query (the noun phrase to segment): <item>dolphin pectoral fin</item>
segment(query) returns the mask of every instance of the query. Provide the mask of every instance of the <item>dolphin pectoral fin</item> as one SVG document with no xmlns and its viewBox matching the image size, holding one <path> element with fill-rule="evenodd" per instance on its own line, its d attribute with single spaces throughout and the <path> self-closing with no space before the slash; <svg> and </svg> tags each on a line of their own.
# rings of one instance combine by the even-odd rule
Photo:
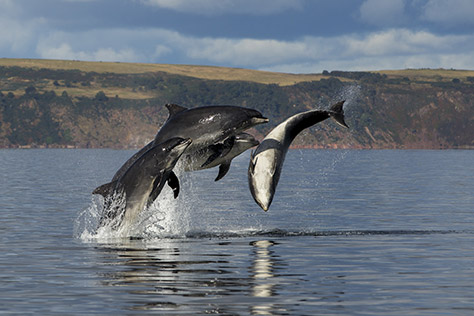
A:
<svg viewBox="0 0 474 316">
<path fill-rule="evenodd" d="M 345 101 L 341 101 L 335 104 L 330 107 L 329 115 L 340 125 L 344 127 L 349 128 L 347 124 L 345 123 L 344 116 L 343 105 Z"/>
<path fill-rule="evenodd" d="M 179 181 L 176 175 L 172 170 L 167 181 L 168 186 L 173 190 L 175 200 L 178 197 L 180 189 L 179 182 Z"/>
<path fill-rule="evenodd" d="M 116 186 L 117 182 L 117 180 L 110 182 L 102 185 L 93 190 L 92 194 L 98 194 L 103 196 L 104 198 L 110 195 L 113 191 Z"/>
<path fill-rule="evenodd" d="M 219 171 L 218 175 L 215 179 L 215 181 L 219 181 L 221 179 L 226 175 L 230 168 L 231 162 L 232 161 L 227 161 L 223 163 L 219 166 Z"/>
</svg>

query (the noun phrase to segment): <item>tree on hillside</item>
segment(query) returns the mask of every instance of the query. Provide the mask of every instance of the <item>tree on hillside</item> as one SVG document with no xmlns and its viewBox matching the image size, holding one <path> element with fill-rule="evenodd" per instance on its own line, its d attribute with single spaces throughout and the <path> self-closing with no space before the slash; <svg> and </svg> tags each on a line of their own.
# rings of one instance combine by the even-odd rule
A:
<svg viewBox="0 0 474 316">
<path fill-rule="evenodd" d="M 109 101 L 108 100 L 108 98 L 103 91 L 99 91 L 95 96 L 95 100 L 101 102 Z"/>
</svg>

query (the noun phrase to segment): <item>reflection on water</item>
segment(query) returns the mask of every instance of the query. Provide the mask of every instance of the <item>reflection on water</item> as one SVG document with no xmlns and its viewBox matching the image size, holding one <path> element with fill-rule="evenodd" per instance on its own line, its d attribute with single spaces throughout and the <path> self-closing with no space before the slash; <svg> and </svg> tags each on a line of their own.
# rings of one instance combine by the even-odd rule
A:
<svg viewBox="0 0 474 316">
<path fill-rule="evenodd" d="M 168 240 L 154 245 L 138 241 L 130 241 L 130 245 L 101 246 L 96 248 L 99 255 L 99 265 L 105 265 L 108 269 L 99 275 L 102 286 L 119 288 L 127 294 L 124 308 L 128 310 L 138 310 L 215 313 L 249 313 L 253 315 L 275 315 L 284 311 L 284 307 L 275 305 L 276 290 L 275 265 L 282 266 L 281 261 L 271 248 L 277 243 L 265 240 L 231 243 L 232 242 L 213 243 L 214 247 L 199 247 L 203 241 L 186 243 L 179 241 Z M 231 254 L 229 250 L 236 247 L 247 249 L 248 256 Z M 199 310 L 204 306 L 208 307 L 204 310 Z"/>
<path fill-rule="evenodd" d="M 254 257 L 252 267 L 253 275 L 252 296 L 257 297 L 266 298 L 276 296 L 274 289 L 275 285 L 273 280 L 274 276 L 274 259 L 273 252 L 271 252 L 269 248 L 275 244 L 273 241 L 261 240 L 251 243 L 254 247 Z M 253 306 L 252 307 L 252 314 L 259 315 L 273 315 L 274 304 L 270 302 L 262 302 Z"/>
<path fill-rule="evenodd" d="M 206 314 L 241 315 L 474 315 L 474 211 L 474 175 L 473 151 L 289 151 L 272 210 L 265 213 L 255 205 L 247 188 L 248 156 L 236 157 L 228 175 L 215 184 L 215 170 L 197 172 L 179 178 L 183 186 L 179 198 L 174 200 L 168 188 L 161 194 L 170 196 L 170 204 L 160 204 L 143 218 L 148 225 L 143 240 L 82 238 L 82 233 L 98 219 L 92 216 L 77 227 L 73 238 L 73 223 L 79 212 L 90 204 L 90 190 L 110 177 L 133 152 L 84 150 L 0 150 L 0 170 L 4 180 L 0 184 L 0 315 L 202 315 Z"/>
</svg>

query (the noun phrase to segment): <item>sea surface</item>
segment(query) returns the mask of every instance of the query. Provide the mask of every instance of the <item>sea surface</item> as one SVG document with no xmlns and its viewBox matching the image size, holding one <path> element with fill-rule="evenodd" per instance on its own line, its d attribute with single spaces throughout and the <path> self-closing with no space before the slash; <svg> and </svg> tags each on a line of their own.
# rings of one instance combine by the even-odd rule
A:
<svg viewBox="0 0 474 316">
<path fill-rule="evenodd" d="M 137 238 L 126 238 L 95 229 L 101 210 L 101 199 L 90 194 L 94 188 L 108 181 L 133 151 L 32 149 L 28 150 L 0 150 L 0 314 L 5 315 L 386 315 L 474 315 L 474 151 L 454 150 L 435 151 L 395 150 L 292 150 L 288 153 L 274 201 L 268 212 L 263 212 L 251 198 L 247 182 L 248 152 L 235 159 L 228 176 L 214 183 L 217 169 L 189 173 L 177 172 L 181 182 L 181 195 L 174 201 L 170 188 L 165 187 L 157 202 L 140 217 L 142 232 Z"/>
</svg>

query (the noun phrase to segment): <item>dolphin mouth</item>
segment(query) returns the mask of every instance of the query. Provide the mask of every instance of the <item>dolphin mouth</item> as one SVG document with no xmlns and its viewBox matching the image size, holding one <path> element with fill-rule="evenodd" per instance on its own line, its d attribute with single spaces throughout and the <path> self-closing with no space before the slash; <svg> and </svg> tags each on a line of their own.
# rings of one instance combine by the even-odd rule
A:
<svg viewBox="0 0 474 316">
<path fill-rule="evenodd" d="M 268 123 L 269 121 L 269 119 L 265 117 L 254 117 L 252 120 L 254 124 L 259 124 Z"/>
<path fill-rule="evenodd" d="M 268 211 L 269 207 L 270 206 L 260 201 L 257 201 L 257 204 L 266 212 Z"/>
<path fill-rule="evenodd" d="M 184 148 L 184 150 L 191 145 L 192 141 L 192 139 L 190 138 L 186 138 L 188 139 L 184 139 L 175 147 L 180 148 Z"/>
<path fill-rule="evenodd" d="M 185 139 L 182 143 L 184 145 L 190 145 L 192 143 L 192 139 L 190 138 Z"/>
</svg>

